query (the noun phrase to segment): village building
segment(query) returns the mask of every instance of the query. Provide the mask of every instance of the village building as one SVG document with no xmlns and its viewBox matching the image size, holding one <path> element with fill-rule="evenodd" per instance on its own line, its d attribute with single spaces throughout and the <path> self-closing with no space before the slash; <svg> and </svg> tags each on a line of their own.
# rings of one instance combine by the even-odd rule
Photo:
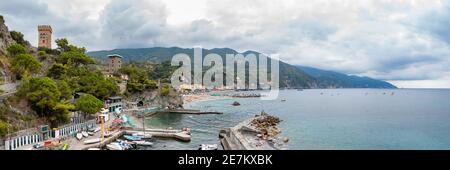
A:
<svg viewBox="0 0 450 170">
<path fill-rule="evenodd" d="M 39 25 L 38 28 L 38 32 L 39 36 L 38 41 L 38 47 L 42 47 L 51 49 L 52 48 L 51 43 L 52 45 L 52 27 L 49 25 Z"/>
<path fill-rule="evenodd" d="M 108 55 L 108 64 L 107 73 L 108 71 L 111 75 L 112 74 L 116 72 L 121 68 L 122 64 L 122 59 L 123 57 L 119 55 L 115 54 L 111 55 Z"/>
<path fill-rule="evenodd" d="M 108 111 L 108 113 L 116 112 L 118 108 L 120 110 L 121 110 L 123 106 L 122 99 L 122 97 L 118 96 L 115 96 L 107 98 L 106 102 L 105 100 L 105 105 Z"/>
</svg>

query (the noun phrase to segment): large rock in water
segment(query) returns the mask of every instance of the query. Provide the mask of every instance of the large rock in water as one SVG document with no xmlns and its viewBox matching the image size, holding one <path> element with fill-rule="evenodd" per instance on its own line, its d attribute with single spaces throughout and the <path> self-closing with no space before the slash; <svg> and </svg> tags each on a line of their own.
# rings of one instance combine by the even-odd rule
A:
<svg viewBox="0 0 450 170">
<path fill-rule="evenodd" d="M 6 27 L 5 22 L 3 16 L 0 15 L 0 54 L 6 54 L 6 49 L 15 42 L 12 38 L 7 26 Z"/>
</svg>

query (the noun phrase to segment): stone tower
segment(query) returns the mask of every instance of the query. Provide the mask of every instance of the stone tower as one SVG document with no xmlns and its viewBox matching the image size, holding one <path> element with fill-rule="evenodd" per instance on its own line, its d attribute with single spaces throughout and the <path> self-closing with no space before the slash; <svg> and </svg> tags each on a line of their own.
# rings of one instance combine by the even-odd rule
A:
<svg viewBox="0 0 450 170">
<path fill-rule="evenodd" d="M 52 29 L 50 25 L 39 25 L 38 28 L 39 38 L 38 47 L 45 47 L 51 49 L 52 39 Z"/>
<path fill-rule="evenodd" d="M 122 56 L 115 54 L 111 55 L 108 55 L 109 60 L 108 63 L 108 71 L 109 73 L 113 73 L 117 71 L 121 68 L 122 61 L 120 60 L 122 60 Z"/>
</svg>

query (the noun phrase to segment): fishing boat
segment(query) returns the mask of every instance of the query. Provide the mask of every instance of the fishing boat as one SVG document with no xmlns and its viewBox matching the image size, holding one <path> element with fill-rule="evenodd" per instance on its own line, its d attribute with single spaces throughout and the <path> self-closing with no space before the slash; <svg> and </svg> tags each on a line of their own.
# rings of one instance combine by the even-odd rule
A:
<svg viewBox="0 0 450 170">
<path fill-rule="evenodd" d="M 87 137 L 86 138 L 90 135 L 85 131 L 80 132 L 82 133 L 83 137 Z"/>
<path fill-rule="evenodd" d="M 132 141 L 129 141 L 125 140 L 117 139 L 118 142 L 123 142 L 129 145 L 136 145 L 136 142 Z"/>
<path fill-rule="evenodd" d="M 88 135 L 92 136 L 96 133 L 92 132 L 88 132 L 87 131 Z"/>
<path fill-rule="evenodd" d="M 142 140 L 138 141 L 133 141 L 137 144 L 135 145 L 146 146 L 151 146 L 154 144 L 152 142 L 144 141 L 145 140 Z"/>
<path fill-rule="evenodd" d="M 83 138 L 83 134 L 79 132 L 79 133 L 76 134 L 76 138 L 79 140 L 81 140 Z"/>
<path fill-rule="evenodd" d="M 97 127 L 92 131 L 95 133 L 100 131 L 101 129 L 101 127 Z"/>
<path fill-rule="evenodd" d="M 142 139 L 151 139 L 152 137 L 153 136 L 149 133 L 139 132 L 137 133 L 133 133 L 132 136 L 139 137 Z"/>
<path fill-rule="evenodd" d="M 112 143 L 107 145 L 106 144 L 107 149 L 112 150 L 124 150 L 124 148 L 117 143 L 115 142 Z"/>
<path fill-rule="evenodd" d="M 90 148 L 87 150 L 102 150 L 99 148 Z"/>
<path fill-rule="evenodd" d="M 198 149 L 201 150 L 218 150 L 218 145 L 216 144 L 201 144 L 200 148 Z"/>
<path fill-rule="evenodd" d="M 124 138 L 131 141 L 135 141 L 142 140 L 142 138 L 138 136 L 136 136 L 124 135 Z"/>
<path fill-rule="evenodd" d="M 123 141 L 116 141 L 118 142 L 113 142 L 110 144 L 106 145 L 106 147 L 110 150 L 127 150 L 131 148 L 132 148 L 132 146 Z"/>
<path fill-rule="evenodd" d="M 101 142 L 101 138 L 97 138 L 93 139 L 85 140 L 84 143 L 85 145 L 97 143 Z"/>
</svg>

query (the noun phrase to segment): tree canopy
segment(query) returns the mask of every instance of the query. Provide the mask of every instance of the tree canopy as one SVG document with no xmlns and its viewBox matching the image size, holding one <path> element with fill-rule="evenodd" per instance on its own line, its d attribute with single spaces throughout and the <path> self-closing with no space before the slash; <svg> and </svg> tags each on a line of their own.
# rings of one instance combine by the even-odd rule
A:
<svg viewBox="0 0 450 170">
<path fill-rule="evenodd" d="M 15 31 L 10 31 L 10 34 L 13 40 L 15 40 L 17 43 L 25 46 L 26 44 L 26 40 L 25 42 L 24 36 L 21 32 Z"/>
<path fill-rule="evenodd" d="M 10 45 L 7 49 L 8 54 L 12 57 L 14 57 L 19 54 L 26 54 L 27 52 L 27 51 L 23 45 L 15 43 L 15 44 Z"/>
<path fill-rule="evenodd" d="M 144 68 L 142 68 L 138 67 L 133 64 L 129 64 L 119 69 L 119 73 L 120 72 L 129 76 L 129 79 L 127 85 L 127 91 L 132 93 L 137 92 L 141 92 L 145 90 L 146 89 L 156 89 L 157 85 L 155 81 L 151 80 L 148 79 L 149 72 Z"/>
<path fill-rule="evenodd" d="M 118 92 L 118 86 L 114 80 L 115 79 L 103 77 L 105 76 L 98 72 L 94 73 L 90 73 L 81 77 L 79 77 L 78 83 L 78 87 L 77 91 L 86 93 L 91 94 L 98 98 L 102 100 L 115 94 Z"/>
<path fill-rule="evenodd" d="M 56 63 L 52 65 L 49 69 L 47 73 L 47 76 L 52 78 L 55 79 L 61 79 L 65 77 L 68 71 L 68 67 L 63 65 L 63 64 Z"/>
<path fill-rule="evenodd" d="M 13 73 L 15 73 L 18 78 L 21 79 L 22 77 L 26 77 L 26 75 L 31 74 L 38 73 L 40 70 L 42 66 L 42 64 L 30 54 L 19 54 L 13 59 L 12 64 L 12 69 Z"/>
<path fill-rule="evenodd" d="M 67 52 L 62 52 L 56 59 L 57 62 L 65 65 L 76 66 L 91 64 L 95 64 L 95 60 L 85 54 L 78 51 L 69 51 Z"/>
<path fill-rule="evenodd" d="M 18 95 L 21 97 L 25 97 L 30 104 L 33 110 L 39 115 L 47 118 L 52 124 L 56 124 L 60 122 L 66 122 L 68 119 L 69 110 L 74 109 L 74 106 L 68 102 L 61 99 L 61 93 L 56 82 L 48 77 L 32 77 L 23 81 L 21 85 L 18 90 Z"/>
<path fill-rule="evenodd" d="M 100 111 L 103 106 L 103 102 L 95 97 L 95 96 L 88 94 L 82 94 L 77 100 L 75 104 L 76 110 L 78 110 L 87 115 L 95 114 L 96 113 Z"/>
</svg>

